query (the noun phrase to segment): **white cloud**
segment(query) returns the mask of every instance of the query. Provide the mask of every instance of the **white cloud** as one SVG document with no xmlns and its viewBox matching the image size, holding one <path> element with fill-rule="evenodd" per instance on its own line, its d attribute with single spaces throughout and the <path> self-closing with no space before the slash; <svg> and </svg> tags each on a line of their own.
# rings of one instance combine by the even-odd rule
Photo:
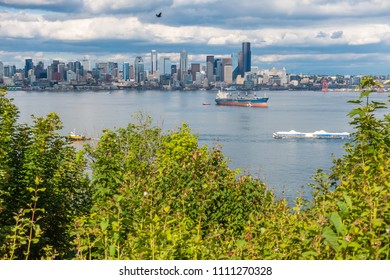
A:
<svg viewBox="0 0 390 280">
<path fill-rule="evenodd" d="M 63 0 L 1 0 L 0 3 L 16 5 L 50 5 L 61 4 L 65 2 L 67 2 Z"/>
<path fill-rule="evenodd" d="M 83 0 L 83 5 L 86 11 L 96 14 L 101 13 L 106 13 L 112 11 L 116 11 L 127 10 L 130 12 L 136 10 L 149 10 L 153 11 L 156 8 L 163 6 L 168 6 L 171 1 L 169 0 Z"/>
<path fill-rule="evenodd" d="M 306 45 L 333 45 L 337 44 L 356 45 L 389 42 L 390 38 L 390 24 L 360 24 L 352 23 L 341 26 L 309 26 L 289 28 L 262 28 L 250 30 L 229 29 L 219 28 L 209 26 L 199 27 L 194 25 L 177 27 L 159 24 L 143 23 L 136 17 L 119 18 L 110 16 L 51 21 L 44 19 L 41 15 L 21 13 L 0 13 L 1 29 L 0 38 L 41 38 L 66 41 L 83 41 L 104 39 L 133 40 L 139 40 L 152 43 L 172 44 L 193 43 L 214 45 L 237 44 L 243 41 L 251 41 L 254 46 L 261 47 L 276 45 L 280 46 L 287 45 L 301 46 Z"/>
</svg>

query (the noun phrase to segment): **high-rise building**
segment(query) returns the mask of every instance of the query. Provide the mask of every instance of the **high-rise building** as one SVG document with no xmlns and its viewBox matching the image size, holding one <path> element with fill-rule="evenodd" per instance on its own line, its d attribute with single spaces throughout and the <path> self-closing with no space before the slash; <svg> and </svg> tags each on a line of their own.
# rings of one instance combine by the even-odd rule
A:
<svg viewBox="0 0 390 280">
<path fill-rule="evenodd" d="M 232 78 L 234 76 L 232 75 L 233 71 L 232 69 L 233 69 L 231 65 L 225 65 L 224 68 L 224 79 L 223 81 L 228 84 L 232 84 L 233 80 Z"/>
<path fill-rule="evenodd" d="M 221 81 L 222 75 L 222 70 L 223 72 L 222 66 L 222 62 L 220 58 L 218 58 L 214 60 L 215 77 L 215 81 Z"/>
<path fill-rule="evenodd" d="M 160 74 L 163 75 L 171 75 L 171 62 L 169 57 L 161 57 L 160 60 L 159 66 Z"/>
<path fill-rule="evenodd" d="M 244 73 L 243 66 L 243 53 L 241 50 L 238 54 L 238 73 L 241 77 L 245 76 L 242 74 Z"/>
<path fill-rule="evenodd" d="M 90 65 L 90 61 L 86 58 L 84 58 L 81 62 L 82 65 L 84 70 L 86 71 L 90 71 L 91 70 Z"/>
<path fill-rule="evenodd" d="M 225 67 L 228 66 L 232 66 L 232 61 L 231 57 L 227 58 L 222 58 L 222 74 L 221 81 L 225 81 L 227 78 L 229 81 L 233 78 L 231 77 L 226 77 L 225 74 Z"/>
<path fill-rule="evenodd" d="M 135 73 L 134 66 L 132 65 L 130 65 L 129 74 L 130 80 L 133 80 L 134 82 L 135 78 Z"/>
<path fill-rule="evenodd" d="M 154 74 L 155 74 L 158 69 L 159 69 L 158 66 L 157 59 L 158 61 L 158 55 L 156 50 L 152 50 L 151 53 L 151 73 Z"/>
<path fill-rule="evenodd" d="M 4 75 L 4 67 L 2 62 L 0 60 L 0 82 L 2 82 Z"/>
<path fill-rule="evenodd" d="M 123 80 L 127 81 L 130 80 L 130 64 L 127 62 L 123 64 Z"/>
<path fill-rule="evenodd" d="M 171 65 L 171 75 L 173 75 L 177 73 L 177 65 L 175 64 L 173 65 Z"/>
<path fill-rule="evenodd" d="M 75 63 L 74 61 L 74 70 L 71 70 L 77 74 L 83 75 L 83 67 L 81 62 L 80 61 L 76 61 Z"/>
<path fill-rule="evenodd" d="M 191 65 L 191 69 L 192 81 L 196 81 L 196 74 L 199 73 L 200 73 L 200 64 L 198 63 L 192 63 Z"/>
<path fill-rule="evenodd" d="M 251 53 L 250 42 L 243 42 L 242 45 L 242 61 L 243 71 L 240 76 L 244 76 L 245 74 L 245 72 L 250 72 L 251 70 Z"/>
<path fill-rule="evenodd" d="M 30 70 L 34 68 L 34 66 L 32 60 L 33 59 L 25 59 L 24 77 L 27 78 L 28 76 L 29 69 Z"/>
<path fill-rule="evenodd" d="M 5 66 L 4 67 L 4 76 L 7 77 L 11 77 L 9 78 L 13 77 L 13 76 L 16 72 L 16 66 L 14 65 L 7 65 Z"/>
<path fill-rule="evenodd" d="M 145 76 L 144 63 L 142 57 L 138 56 L 135 59 L 134 65 L 135 73 L 135 80 L 137 83 L 141 83 L 145 81 Z"/>
<path fill-rule="evenodd" d="M 183 81 L 184 77 L 188 72 L 188 55 L 187 51 L 184 50 L 180 52 L 180 59 L 179 76 L 179 80 L 182 81 Z"/>
<path fill-rule="evenodd" d="M 206 59 L 206 76 L 209 82 L 215 81 L 214 80 L 214 56 L 207 56 Z"/>
<path fill-rule="evenodd" d="M 59 80 L 62 81 L 65 79 L 65 72 L 66 74 L 65 68 L 65 64 L 62 62 L 58 64 L 58 70 L 59 76 Z"/>
</svg>

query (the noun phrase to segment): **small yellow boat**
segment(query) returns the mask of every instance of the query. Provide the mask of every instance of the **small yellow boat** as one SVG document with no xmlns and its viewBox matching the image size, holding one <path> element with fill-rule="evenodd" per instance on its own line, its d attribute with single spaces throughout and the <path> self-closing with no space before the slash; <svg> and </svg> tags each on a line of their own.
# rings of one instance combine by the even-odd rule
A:
<svg viewBox="0 0 390 280">
<path fill-rule="evenodd" d="M 79 141 L 90 140 L 90 138 L 88 138 L 85 136 L 80 134 L 76 134 L 76 131 L 75 130 L 71 131 L 68 135 L 67 138 L 73 141 Z"/>
</svg>

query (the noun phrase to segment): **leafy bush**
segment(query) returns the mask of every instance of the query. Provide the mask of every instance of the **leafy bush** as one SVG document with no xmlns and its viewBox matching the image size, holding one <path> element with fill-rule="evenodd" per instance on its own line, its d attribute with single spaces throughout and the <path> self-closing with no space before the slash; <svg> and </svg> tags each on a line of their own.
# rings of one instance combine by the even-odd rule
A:
<svg viewBox="0 0 390 280">
<path fill-rule="evenodd" d="M 81 152 L 77 155 L 74 149 L 56 131 L 62 127 L 59 117 L 52 112 L 45 118 L 33 118 L 34 123 L 31 127 L 24 124 L 17 123 L 19 113 L 15 105 L 3 93 L 0 99 L 0 217 L 0 251 L 4 258 L 35 259 L 49 255 L 61 258 L 68 258 L 72 256 L 72 251 L 70 233 L 75 217 L 81 214 L 88 204 L 88 179 L 85 175 L 85 166 L 86 162 Z"/>
<path fill-rule="evenodd" d="M 345 145 L 346 154 L 342 158 L 334 160 L 334 165 L 329 175 L 319 170 L 314 176 L 313 197 L 309 200 L 298 197 L 292 207 L 283 199 L 277 199 L 260 180 L 247 173 L 230 169 L 220 147 L 199 147 L 196 135 L 192 134 L 187 124 L 163 134 L 160 128 L 153 127 L 150 117 L 138 113 L 136 123 L 114 130 L 106 130 L 96 145 L 88 144 L 82 152 L 76 153 L 56 132 L 61 126 L 58 116 L 50 113 L 45 119 L 35 118 L 33 127 L 16 124 L 18 111 L 11 101 L 3 96 L 0 100 L 0 235 L 2 258 L 36 258 L 49 257 L 83 259 L 339 259 L 389 259 L 390 255 L 390 180 L 390 148 L 389 113 L 385 114 L 381 120 L 377 113 L 379 109 L 387 108 L 387 104 L 370 101 L 371 88 L 378 85 L 368 76 L 362 82 L 363 91 L 359 99 L 351 102 L 360 106 L 349 113 L 355 130 L 352 141 Z M 85 177 L 86 157 L 92 170 L 91 181 Z"/>
</svg>

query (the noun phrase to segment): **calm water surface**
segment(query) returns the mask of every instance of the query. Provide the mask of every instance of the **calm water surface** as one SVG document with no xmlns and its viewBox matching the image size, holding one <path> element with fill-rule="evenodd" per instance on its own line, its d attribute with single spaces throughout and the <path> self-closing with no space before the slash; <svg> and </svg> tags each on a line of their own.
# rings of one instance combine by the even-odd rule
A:
<svg viewBox="0 0 390 280">
<path fill-rule="evenodd" d="M 260 177 L 279 195 L 292 199 L 306 186 L 317 168 L 328 169 L 332 163 L 332 156 L 341 157 L 345 140 L 307 139 L 273 139 L 272 132 L 291 130 L 310 132 L 321 129 L 331 132 L 352 132 L 347 114 L 355 106 L 346 102 L 358 98 L 359 93 L 349 92 L 330 92 L 325 94 L 321 92 L 270 91 L 264 92 L 269 98 L 269 108 L 255 108 L 220 106 L 214 105 L 215 92 L 209 91 L 172 92 L 166 91 L 114 91 L 110 92 L 9 92 L 8 96 L 14 99 L 21 112 L 20 121 L 31 123 L 30 115 L 43 116 L 51 112 L 58 112 L 65 127 L 61 133 L 65 134 L 74 129 L 78 132 L 97 138 L 101 135 L 101 131 L 106 128 L 122 127 L 133 121 L 132 115 L 141 111 L 151 116 L 155 124 L 163 127 L 164 131 L 177 128 L 183 122 L 189 123 L 192 132 L 199 134 L 199 144 L 213 146 L 216 142 L 222 146 L 224 154 L 230 158 L 231 168 L 242 168 Z M 374 94 L 373 99 L 386 102 L 387 94 Z M 309 197 L 310 189 L 305 187 L 305 195 Z M 208 101 L 209 106 L 202 105 Z"/>
</svg>

